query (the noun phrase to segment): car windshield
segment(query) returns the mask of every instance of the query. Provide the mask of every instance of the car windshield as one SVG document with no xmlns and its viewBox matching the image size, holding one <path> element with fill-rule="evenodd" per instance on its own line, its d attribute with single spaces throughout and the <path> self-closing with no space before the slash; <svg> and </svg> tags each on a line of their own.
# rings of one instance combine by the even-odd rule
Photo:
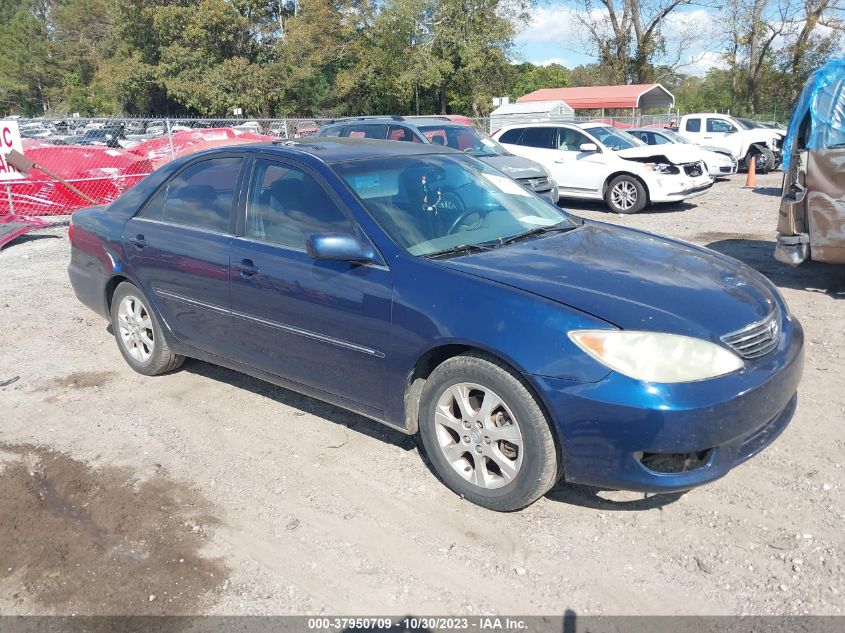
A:
<svg viewBox="0 0 845 633">
<path fill-rule="evenodd" d="M 468 126 L 454 125 L 428 125 L 417 127 L 429 142 L 454 148 L 476 157 L 509 156 L 510 154 L 507 150 L 486 134 L 479 132 Z"/>
<path fill-rule="evenodd" d="M 674 143 L 687 144 L 691 144 L 691 141 L 690 141 L 679 134 L 669 129 L 660 129 L 658 133 L 662 135 Z"/>
<path fill-rule="evenodd" d="M 346 183 L 393 241 L 413 255 L 420 256 L 458 254 L 502 246 L 515 239 L 526 238 L 549 231 L 569 230 L 579 225 L 577 221 L 554 205 L 524 188 L 515 181 L 475 159 L 465 155 L 417 155 L 336 163 L 331 167 Z"/>
<path fill-rule="evenodd" d="M 759 127 L 756 123 L 750 120 L 738 118 L 734 120 L 744 129 L 748 130 L 753 129 Z"/>
<path fill-rule="evenodd" d="M 596 127 L 583 128 L 588 132 L 598 139 L 604 146 L 614 151 L 645 145 L 643 142 L 626 132 L 615 128 L 604 126 L 594 126 Z"/>
</svg>

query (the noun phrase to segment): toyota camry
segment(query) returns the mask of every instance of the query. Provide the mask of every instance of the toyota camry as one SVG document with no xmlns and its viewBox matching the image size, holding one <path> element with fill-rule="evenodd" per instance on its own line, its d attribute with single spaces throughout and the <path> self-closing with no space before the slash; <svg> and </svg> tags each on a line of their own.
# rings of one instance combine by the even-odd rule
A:
<svg viewBox="0 0 845 633">
<path fill-rule="evenodd" d="M 78 299 L 110 321 L 121 355 L 134 370 L 146 376 L 175 371 L 187 357 L 222 365 L 359 413 L 408 434 L 418 434 L 435 472 L 448 487 L 472 502 L 498 511 L 516 510 L 533 502 L 561 479 L 604 487 L 659 492 L 686 490 L 721 477 L 771 443 L 791 421 L 802 367 L 803 333 L 777 289 L 764 277 L 738 261 L 683 242 L 573 216 L 471 156 L 438 145 L 322 138 L 218 149 L 190 155 L 162 167 L 110 205 L 76 212 L 71 225 L 70 279 Z"/>
</svg>

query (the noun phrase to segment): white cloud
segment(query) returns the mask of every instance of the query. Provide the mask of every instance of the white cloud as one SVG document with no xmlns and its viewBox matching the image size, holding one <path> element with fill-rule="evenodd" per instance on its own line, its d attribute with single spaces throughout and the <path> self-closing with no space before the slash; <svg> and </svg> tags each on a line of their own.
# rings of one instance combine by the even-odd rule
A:
<svg viewBox="0 0 845 633">
<path fill-rule="evenodd" d="M 727 65 L 720 53 L 711 51 L 707 51 L 692 54 L 688 57 L 686 62 L 678 70 L 688 75 L 703 76 L 712 68 L 726 69 Z"/>
<path fill-rule="evenodd" d="M 535 62 L 533 63 L 537 66 L 548 66 L 554 64 L 560 65 L 568 68 L 572 64 L 565 58 L 557 57 L 550 58 Z"/>
</svg>

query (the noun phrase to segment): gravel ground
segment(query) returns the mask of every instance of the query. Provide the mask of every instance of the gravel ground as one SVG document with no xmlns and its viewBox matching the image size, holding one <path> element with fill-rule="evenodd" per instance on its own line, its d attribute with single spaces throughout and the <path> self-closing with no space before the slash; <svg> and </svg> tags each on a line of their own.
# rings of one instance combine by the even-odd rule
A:
<svg viewBox="0 0 845 633">
<path fill-rule="evenodd" d="M 781 175 L 758 176 L 758 189 L 742 189 L 743 175 L 720 182 L 703 198 L 630 216 L 612 216 L 597 205 L 563 204 L 581 215 L 678 237 L 735 256 L 767 274 L 780 288 L 806 330 L 807 364 L 795 420 L 771 448 L 717 482 L 684 495 L 648 496 L 561 484 L 526 511 L 495 514 L 461 500 L 436 481 L 410 438 L 338 408 L 204 363 L 190 361 L 174 374 L 150 379 L 133 373 L 123 361 L 105 322 L 75 301 L 65 270 L 69 252 L 66 226 L 27 235 L 0 251 L 0 385 L 0 405 L 0 613 L 423 614 L 609 614 L 845 614 L 845 507 L 845 445 L 842 422 L 845 411 L 845 268 L 810 264 L 792 270 L 771 259 Z"/>
</svg>

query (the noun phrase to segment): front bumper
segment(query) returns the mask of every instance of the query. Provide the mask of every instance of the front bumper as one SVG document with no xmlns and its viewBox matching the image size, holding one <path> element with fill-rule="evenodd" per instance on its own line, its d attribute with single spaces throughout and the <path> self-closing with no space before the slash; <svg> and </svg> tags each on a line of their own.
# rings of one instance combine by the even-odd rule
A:
<svg viewBox="0 0 845 633">
<path fill-rule="evenodd" d="M 713 164 L 709 166 L 709 175 L 714 178 L 719 177 L 723 177 L 736 174 L 738 171 L 738 161 L 734 160 L 729 164 L 725 162 L 717 164 Z"/>
<path fill-rule="evenodd" d="M 665 177 L 656 179 L 656 185 L 649 188 L 649 197 L 652 202 L 677 202 L 702 195 L 708 191 L 713 185 L 714 181 L 709 174 L 704 174 L 695 178 L 683 177 L 685 178 L 667 178 Z"/>
<path fill-rule="evenodd" d="M 797 320 L 784 320 L 784 336 L 776 350 L 755 361 L 750 361 L 745 369 L 730 375 L 704 381 L 671 385 L 643 383 L 613 372 L 601 382 L 587 384 L 534 376 L 561 436 L 565 480 L 602 487 L 650 492 L 669 492 L 687 490 L 719 478 L 769 445 L 787 426 L 795 410 L 797 388 L 803 369 L 803 332 Z M 660 472 L 643 464 L 645 455 L 685 455 L 696 454 L 702 460 L 691 468 Z"/>
</svg>

